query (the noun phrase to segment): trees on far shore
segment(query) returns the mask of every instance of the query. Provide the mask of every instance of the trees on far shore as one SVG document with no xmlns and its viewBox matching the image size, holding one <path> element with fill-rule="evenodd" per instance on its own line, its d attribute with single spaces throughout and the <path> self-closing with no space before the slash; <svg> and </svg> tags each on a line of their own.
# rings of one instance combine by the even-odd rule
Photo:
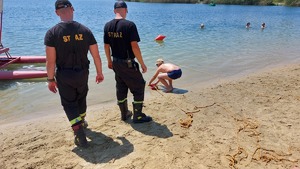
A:
<svg viewBox="0 0 300 169">
<path fill-rule="evenodd" d="M 137 2 L 141 2 L 160 3 L 199 3 L 208 4 L 213 2 L 213 3 L 217 4 L 221 4 L 240 5 L 276 5 L 291 6 L 295 6 L 300 7 L 300 0 L 128 0 L 126 1 Z"/>
</svg>

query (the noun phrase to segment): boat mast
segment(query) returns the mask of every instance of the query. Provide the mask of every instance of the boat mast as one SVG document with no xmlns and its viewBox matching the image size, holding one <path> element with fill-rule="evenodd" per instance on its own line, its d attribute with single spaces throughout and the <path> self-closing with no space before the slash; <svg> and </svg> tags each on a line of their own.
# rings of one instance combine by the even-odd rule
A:
<svg viewBox="0 0 300 169">
<path fill-rule="evenodd" d="M 2 24 L 3 8 L 3 0 L 0 0 L 0 54 L 5 53 L 8 58 L 11 58 L 11 56 L 8 51 L 9 51 L 9 48 L 4 48 L 2 42 Z"/>
<path fill-rule="evenodd" d="M 2 22 L 3 8 L 3 0 L 0 0 L 0 42 L 2 46 Z"/>
</svg>

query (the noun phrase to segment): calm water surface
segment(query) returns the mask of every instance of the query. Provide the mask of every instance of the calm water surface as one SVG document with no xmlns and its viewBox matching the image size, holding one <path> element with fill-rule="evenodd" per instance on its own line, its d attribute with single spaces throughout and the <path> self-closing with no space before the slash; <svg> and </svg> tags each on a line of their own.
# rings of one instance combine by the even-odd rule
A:
<svg viewBox="0 0 300 169">
<path fill-rule="evenodd" d="M 140 46 L 149 71 L 144 76 L 148 82 L 155 70 L 154 62 L 158 57 L 182 66 L 183 72 L 183 77 L 174 83 L 176 87 L 189 91 L 194 86 L 213 80 L 239 75 L 243 75 L 271 66 L 298 61 L 300 50 L 300 30 L 300 8 L 296 8 L 277 6 L 241 6 L 221 5 L 213 6 L 198 4 L 176 4 L 142 3 L 128 2 L 128 14 L 127 19 L 136 22 L 141 38 Z M 10 48 L 10 54 L 14 56 L 27 55 L 35 56 L 45 55 L 44 50 L 43 39 L 46 31 L 55 24 L 59 22 L 59 18 L 55 15 L 53 2 L 34 0 L 21 1 L 17 0 L 4 0 L 4 7 L 2 41 L 3 45 Z M 0 94 L 1 100 L 0 105 L 0 123 L 15 121 L 34 116 L 41 116 L 52 113 L 63 113 L 58 94 L 53 94 L 48 91 L 45 79 L 33 80 L 7 81 L 0 81 Z M 77 0 L 72 2 L 75 9 L 75 19 L 89 27 L 94 33 L 98 42 L 101 56 L 103 61 L 103 68 L 105 79 L 103 83 L 95 85 L 95 69 L 93 64 L 91 67 L 89 86 L 88 105 L 115 101 L 115 86 L 113 72 L 107 68 L 103 47 L 103 28 L 105 23 L 114 17 L 113 8 L 114 1 L 108 0 Z M 8 69 L 45 69 L 44 63 L 36 65 L 17 65 Z M 153 40 L 159 33 L 166 36 L 164 43 L 158 43 Z M 244 27 L 247 22 L 251 23 L 252 28 L 248 30 Z M 261 31 L 260 26 L 262 22 L 266 22 L 266 28 Z M 198 28 L 201 23 L 205 23 L 205 29 Z"/>
</svg>

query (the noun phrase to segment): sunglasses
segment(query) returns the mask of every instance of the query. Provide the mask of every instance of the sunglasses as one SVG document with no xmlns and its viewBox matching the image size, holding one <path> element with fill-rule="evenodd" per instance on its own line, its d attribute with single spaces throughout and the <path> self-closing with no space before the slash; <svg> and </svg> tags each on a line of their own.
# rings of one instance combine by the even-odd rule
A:
<svg viewBox="0 0 300 169">
<path fill-rule="evenodd" d="M 57 7 L 57 11 L 59 9 L 65 8 L 72 7 L 72 5 L 68 4 L 64 5 L 60 5 Z"/>
</svg>

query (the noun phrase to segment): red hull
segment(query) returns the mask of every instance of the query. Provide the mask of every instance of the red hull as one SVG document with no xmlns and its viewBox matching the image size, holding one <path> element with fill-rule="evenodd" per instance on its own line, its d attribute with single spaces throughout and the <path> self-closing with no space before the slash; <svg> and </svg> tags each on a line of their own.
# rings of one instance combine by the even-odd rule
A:
<svg viewBox="0 0 300 169">
<path fill-rule="evenodd" d="M 0 57 L 0 62 L 9 62 L 9 61 L 17 59 L 14 63 L 45 63 L 46 61 L 46 57 L 44 56 L 12 56 L 12 58 L 2 57 Z"/>
<path fill-rule="evenodd" d="M 48 77 L 47 76 L 47 72 L 45 71 L 0 71 L 0 80 L 6 80 L 21 79 L 38 78 Z"/>
<path fill-rule="evenodd" d="M 20 58 L 18 62 L 14 62 L 17 63 L 45 63 L 46 61 L 46 57 L 44 56 L 13 56 L 13 58 L 21 57 Z"/>
<path fill-rule="evenodd" d="M 47 72 L 45 71 L 28 70 L 25 70 L 21 71 L 0 71 L 0 80 L 5 80 L 20 79 L 39 78 L 47 77 Z M 15 64 L 32 63 L 45 63 L 46 61 L 46 57 L 44 56 L 12 56 L 11 58 L 5 57 L 0 57 L 0 68 L 4 68 L 11 64 Z"/>
</svg>

